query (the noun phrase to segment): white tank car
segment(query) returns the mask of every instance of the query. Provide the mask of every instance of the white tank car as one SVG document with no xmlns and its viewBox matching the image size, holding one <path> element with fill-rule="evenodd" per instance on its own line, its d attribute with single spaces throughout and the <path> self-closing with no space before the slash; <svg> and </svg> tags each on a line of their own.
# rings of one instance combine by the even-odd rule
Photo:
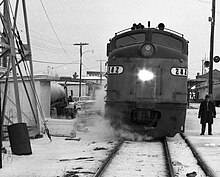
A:
<svg viewBox="0 0 220 177">
<path fill-rule="evenodd" d="M 60 100 L 65 98 L 65 90 L 62 86 L 55 82 L 51 83 L 51 102 L 56 102 L 54 101 Z"/>
</svg>

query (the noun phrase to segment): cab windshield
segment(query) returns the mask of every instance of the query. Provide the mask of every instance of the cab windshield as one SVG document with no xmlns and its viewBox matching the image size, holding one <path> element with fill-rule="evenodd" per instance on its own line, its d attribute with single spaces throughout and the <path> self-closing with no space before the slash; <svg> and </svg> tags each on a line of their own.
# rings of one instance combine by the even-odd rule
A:
<svg viewBox="0 0 220 177">
<path fill-rule="evenodd" d="M 175 50 L 179 50 L 181 51 L 183 47 L 182 41 L 178 39 L 168 35 L 164 34 L 154 33 L 152 36 L 152 42 L 157 44 L 172 48 L 177 49 Z"/>
<path fill-rule="evenodd" d="M 135 44 L 144 43 L 145 41 L 145 33 L 139 33 L 137 34 L 133 34 L 122 37 L 116 40 L 116 47 L 118 48 L 126 46 Z"/>
</svg>

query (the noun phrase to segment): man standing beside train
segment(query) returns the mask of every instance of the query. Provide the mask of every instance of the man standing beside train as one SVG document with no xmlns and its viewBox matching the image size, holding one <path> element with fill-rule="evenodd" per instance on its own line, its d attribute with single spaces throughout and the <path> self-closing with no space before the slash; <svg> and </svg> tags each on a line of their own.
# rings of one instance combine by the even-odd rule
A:
<svg viewBox="0 0 220 177">
<path fill-rule="evenodd" d="M 198 118 L 201 118 L 200 123 L 202 125 L 201 134 L 199 135 L 204 135 L 206 127 L 206 123 L 208 123 L 208 135 L 212 135 L 212 130 L 213 118 L 217 117 L 216 116 L 216 111 L 215 106 L 213 101 L 212 103 L 210 96 L 208 95 L 205 96 L 205 101 L 203 101 L 200 105 Z"/>
</svg>

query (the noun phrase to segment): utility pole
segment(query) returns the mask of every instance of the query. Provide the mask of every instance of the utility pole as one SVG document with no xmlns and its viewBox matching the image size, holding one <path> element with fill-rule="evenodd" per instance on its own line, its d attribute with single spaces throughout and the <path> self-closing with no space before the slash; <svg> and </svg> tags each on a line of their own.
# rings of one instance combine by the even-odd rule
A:
<svg viewBox="0 0 220 177">
<path fill-rule="evenodd" d="M 102 61 L 106 61 L 104 60 L 98 60 L 96 61 L 100 62 L 100 84 L 102 84 Z"/>
<path fill-rule="evenodd" d="M 213 89 L 213 57 L 214 41 L 214 37 L 215 21 L 215 10 L 216 0 L 212 0 L 212 17 L 208 19 L 212 20 L 211 21 L 211 28 L 210 43 L 210 59 L 209 74 L 209 94 L 211 97 L 212 99 Z"/>
<path fill-rule="evenodd" d="M 82 75 L 82 59 L 83 51 L 82 47 L 86 45 L 89 45 L 89 43 L 83 43 L 82 42 L 73 44 L 74 45 L 80 46 L 80 74 L 79 89 L 79 97 L 81 97 L 81 89 Z"/>
<path fill-rule="evenodd" d="M 25 30 L 26 32 L 27 46 L 29 54 L 28 55 L 26 58 L 27 61 L 28 59 L 30 67 L 30 73 L 32 78 L 33 76 L 33 65 L 32 60 L 31 47 L 30 38 L 29 29 L 27 15 L 26 5 L 25 0 L 22 0 L 22 3 L 24 16 Z"/>
<path fill-rule="evenodd" d="M 35 84 L 34 77 L 32 57 L 31 46 L 29 30 L 28 21 L 27 13 L 26 4 L 25 0 L 22 0 L 23 11 L 24 17 L 25 29 L 26 33 L 27 45 L 28 55 L 26 56 L 25 57 L 26 60 L 29 61 L 30 71 L 30 78 L 31 80 L 30 85 L 32 81 L 32 83 L 34 90 L 32 88 L 31 90 L 33 95 L 35 95 L 34 91 L 35 89 Z M 32 98 L 33 108 L 34 108 L 33 111 L 34 111 L 33 113 L 37 119 L 36 118 L 37 122 L 37 126 L 39 129 L 40 132 L 40 123 L 38 118 L 37 101 L 36 95 Z"/>
</svg>

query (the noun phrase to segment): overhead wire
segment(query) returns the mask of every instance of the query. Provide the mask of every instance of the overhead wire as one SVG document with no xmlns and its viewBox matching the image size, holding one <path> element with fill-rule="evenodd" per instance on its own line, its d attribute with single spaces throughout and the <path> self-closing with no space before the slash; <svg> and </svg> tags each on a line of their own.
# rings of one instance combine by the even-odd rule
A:
<svg viewBox="0 0 220 177">
<path fill-rule="evenodd" d="M 35 42 L 40 44 L 43 45 L 49 46 L 54 48 L 54 45 L 61 45 L 59 43 L 54 41 L 50 41 L 51 39 L 50 38 L 42 37 L 41 37 L 37 35 L 33 35 L 32 33 L 31 38 L 32 36 L 32 41 L 33 41 L 33 37 L 37 39 L 35 41 L 34 39 Z M 64 45 L 69 45 L 71 44 L 63 43 L 61 44 Z M 58 49 L 63 51 L 63 49 L 59 47 L 60 48 L 56 47 Z M 21 34 L 21 36 L 25 37 L 25 35 Z M 66 49 L 69 50 L 73 50 L 71 49 Z M 47 42 L 47 44 L 44 43 Z M 42 42 L 39 42 L 40 41 Z"/>
<path fill-rule="evenodd" d="M 54 27 L 52 23 L 45 7 L 42 0 L 40 0 L 41 4 L 51 27 L 57 39 L 57 40 L 52 39 L 47 37 L 43 35 L 38 33 L 35 31 L 31 29 L 29 30 L 35 34 L 31 37 L 35 36 L 34 37 L 42 41 L 45 41 L 49 43 L 49 44 L 41 43 L 41 42 L 32 39 L 32 43 L 34 43 L 35 44 L 31 46 L 37 50 L 39 50 L 48 53 L 57 53 L 64 52 L 68 57 L 70 59 L 69 55 L 67 53 L 66 49 L 64 49 L 63 45 L 73 45 L 71 44 L 65 43 L 61 43 L 61 42 Z M 75 61 L 70 62 L 68 63 L 60 62 L 42 61 L 33 60 L 33 62 L 40 63 L 57 64 L 61 64 L 61 66 L 57 66 L 56 68 L 62 67 L 62 66 L 70 64 L 77 64 L 79 63 L 74 63 Z M 50 44 L 60 45 L 61 47 L 62 48 L 55 47 L 51 45 Z M 18 24 L 23 27 L 23 25 L 19 23 Z M 85 65 L 83 66 L 87 68 L 89 68 L 85 66 Z M 12 7 L 11 10 L 12 12 Z M 70 50 L 72 49 L 67 49 Z"/>
<path fill-rule="evenodd" d="M 64 65 L 71 64 L 80 64 L 78 63 L 74 63 L 74 61 L 72 62 L 67 63 L 61 62 L 56 62 L 44 61 L 36 60 L 32 60 L 33 62 L 40 63 L 53 64 L 66 64 Z M 77 61 L 79 60 L 74 60 Z"/>
<path fill-rule="evenodd" d="M 204 0 L 197 0 L 203 3 L 211 4 L 212 3 Z"/>
<path fill-rule="evenodd" d="M 39 39 L 45 41 L 49 43 L 60 45 L 60 43 L 56 40 L 45 35 L 43 35 L 40 33 L 39 33 L 34 30 L 30 28 L 29 30 L 31 33 L 33 38 L 33 36 L 34 36 Z M 70 43 L 65 43 L 61 42 L 63 46 L 64 45 L 68 45 L 72 46 L 72 44 Z M 20 23 L 17 23 L 18 25 L 19 26 L 23 28 L 25 27 Z M 22 30 L 21 31 L 22 33 Z"/>
<path fill-rule="evenodd" d="M 34 45 L 32 45 L 32 49 L 33 48 L 40 51 L 47 53 L 61 53 L 61 52 L 65 54 L 62 48 L 58 47 L 59 43 L 58 42 L 53 40 L 54 41 L 49 41 L 52 39 L 45 37 L 47 36 L 41 37 L 40 38 L 40 34 L 36 33 L 39 35 L 33 35 L 33 34 L 31 35 L 32 39 L 31 40 Z M 70 52 L 73 50 L 69 48 L 70 49 L 66 49 L 66 51 Z M 66 45 L 73 45 L 71 44 L 63 43 L 61 44 Z M 21 34 L 19 34 L 23 37 L 25 37 L 25 35 Z"/>
<path fill-rule="evenodd" d="M 71 59 L 67 53 L 60 40 L 55 29 L 56 28 L 54 28 L 49 16 L 45 7 L 42 0 L 40 0 L 40 2 L 44 11 L 44 12 L 46 16 L 53 31 L 55 36 L 56 36 L 57 40 L 59 43 L 64 52 L 69 59 L 70 61 Z"/>
<path fill-rule="evenodd" d="M 66 66 L 67 65 L 69 64 L 61 64 L 63 65 L 53 67 L 53 69 L 54 69 Z M 45 72 L 45 69 L 36 71 L 34 72 L 37 73 Z"/>
<path fill-rule="evenodd" d="M 38 50 L 45 53 L 58 53 L 56 54 L 60 53 L 59 54 L 62 52 L 63 54 L 63 52 L 62 48 L 54 46 L 54 43 L 56 46 L 58 44 L 56 41 L 56 44 L 55 43 L 55 42 L 50 43 L 51 42 L 46 40 L 44 41 L 49 42 L 48 44 L 43 41 L 43 40 L 41 41 L 39 42 L 40 39 L 41 40 L 41 38 L 39 38 L 39 40 L 37 39 L 33 39 L 33 37 L 31 40 L 34 45 L 32 45 L 32 49 L 33 48 L 36 50 Z M 19 34 L 23 37 L 25 37 L 25 35 Z M 72 49 L 66 49 L 70 51 L 71 53 Z M 53 45 L 51 45 L 52 43 Z M 66 43 L 65 45 L 67 45 Z"/>
<path fill-rule="evenodd" d="M 0 6 L 3 4 L 4 0 L 2 0 L 0 4 Z"/>
<path fill-rule="evenodd" d="M 209 1 L 201 0 L 197 0 L 202 3 L 211 4 L 211 2 Z M 219 16 L 220 12 L 220 11 L 216 10 L 216 12 Z"/>
<path fill-rule="evenodd" d="M 53 49 L 55 48 L 61 51 L 63 51 L 63 49 L 61 48 L 59 43 L 54 41 L 50 41 L 49 37 L 48 39 L 42 37 L 42 38 L 32 33 L 31 32 L 32 43 L 36 43 L 42 46 L 43 48 L 43 46 L 47 46 L 53 48 Z M 25 35 L 21 33 L 20 35 L 23 37 L 25 37 Z M 20 32 L 23 32 L 21 29 Z M 67 49 L 70 50 L 72 49 Z"/>
<path fill-rule="evenodd" d="M 35 46 L 45 51 L 52 52 L 53 53 L 57 53 L 57 52 L 61 53 L 62 52 L 63 54 L 63 51 L 59 48 L 44 44 L 42 44 L 39 42 L 33 41 L 32 39 L 32 43 L 36 45 Z"/>
<path fill-rule="evenodd" d="M 202 61 L 202 60 L 198 61 L 194 61 L 188 62 L 191 64 L 198 63 Z"/>
</svg>

